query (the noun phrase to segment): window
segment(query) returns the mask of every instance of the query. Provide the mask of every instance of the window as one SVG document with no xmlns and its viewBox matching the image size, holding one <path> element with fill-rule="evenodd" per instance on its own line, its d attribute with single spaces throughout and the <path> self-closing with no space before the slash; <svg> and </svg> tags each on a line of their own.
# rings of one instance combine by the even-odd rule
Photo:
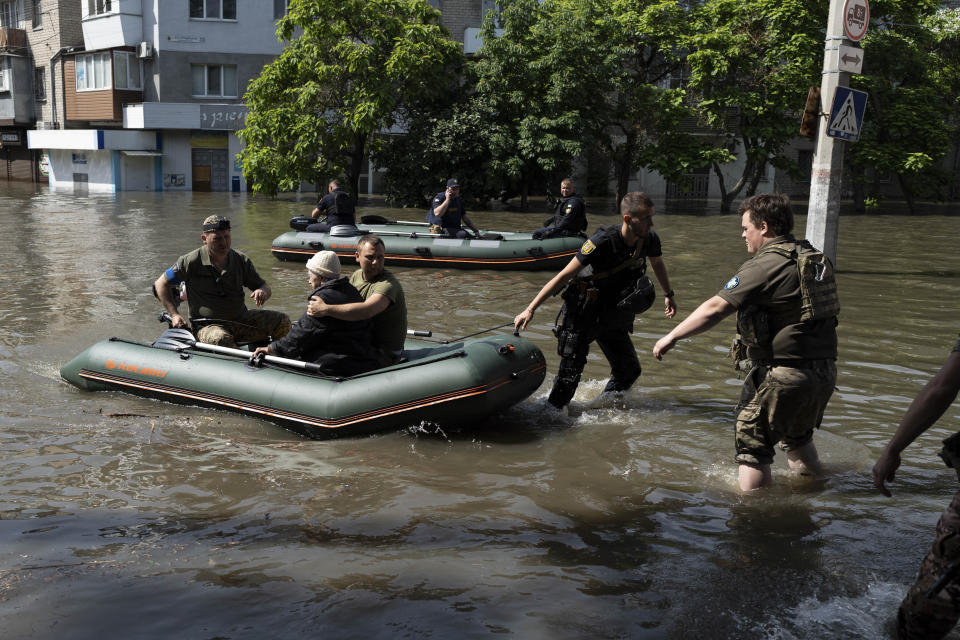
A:
<svg viewBox="0 0 960 640">
<path fill-rule="evenodd" d="M 236 0 L 189 0 L 189 12 L 190 18 L 218 20 L 236 20 Z"/>
<path fill-rule="evenodd" d="M 98 53 L 79 56 L 75 57 L 75 67 L 76 87 L 77 91 L 111 89 L 111 57 L 109 53 Z"/>
<path fill-rule="evenodd" d="M 88 15 L 93 16 L 111 13 L 112 9 L 112 0 L 88 0 Z"/>
<path fill-rule="evenodd" d="M 6 2 L 0 2 L 0 27 L 9 28 L 19 28 L 19 18 L 16 1 L 8 1 Z"/>
<path fill-rule="evenodd" d="M 142 83 L 141 62 L 135 54 L 131 52 L 126 52 L 118 51 L 113 53 L 114 59 L 114 86 L 116 89 L 137 90 L 142 90 Z"/>
<path fill-rule="evenodd" d="M 33 0 L 33 12 L 32 25 L 33 29 L 37 29 L 42 28 L 42 17 L 41 0 Z"/>
<path fill-rule="evenodd" d="M 46 99 L 45 88 L 45 67 L 36 67 L 34 75 L 34 91 L 36 100 L 43 101 Z"/>
<path fill-rule="evenodd" d="M 191 65 L 192 85 L 192 96 L 197 97 L 237 97 L 237 67 L 233 65 Z"/>
<path fill-rule="evenodd" d="M 273 16 L 275 20 L 282 18 L 286 13 L 289 4 L 289 0 L 274 0 L 273 4 L 274 8 L 273 12 Z"/>
</svg>

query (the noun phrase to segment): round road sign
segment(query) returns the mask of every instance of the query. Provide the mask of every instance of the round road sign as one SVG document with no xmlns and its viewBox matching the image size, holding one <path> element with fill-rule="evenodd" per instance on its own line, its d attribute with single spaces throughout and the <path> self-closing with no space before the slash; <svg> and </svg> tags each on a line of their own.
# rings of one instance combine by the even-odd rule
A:
<svg viewBox="0 0 960 640">
<path fill-rule="evenodd" d="M 869 5 L 867 0 L 846 0 L 844 4 L 842 18 L 845 35 L 852 41 L 859 41 L 865 35 L 869 22 Z"/>
</svg>

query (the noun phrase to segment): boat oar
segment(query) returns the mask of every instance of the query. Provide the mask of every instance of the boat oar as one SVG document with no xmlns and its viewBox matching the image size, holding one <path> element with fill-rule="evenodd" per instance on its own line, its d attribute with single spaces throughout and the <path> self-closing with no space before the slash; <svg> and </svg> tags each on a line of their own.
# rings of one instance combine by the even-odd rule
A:
<svg viewBox="0 0 960 640">
<path fill-rule="evenodd" d="M 409 335 L 417 337 L 432 337 L 432 331 L 429 331 L 408 329 L 406 333 Z"/>
<path fill-rule="evenodd" d="M 187 329 L 168 329 L 154 342 L 153 346 L 177 351 L 188 348 L 194 348 L 229 355 L 252 359 L 253 353 L 248 351 L 206 343 L 198 342 L 193 335 Z M 315 364 L 271 355 L 262 356 L 266 361 L 318 373 L 324 373 L 321 367 Z"/>
</svg>

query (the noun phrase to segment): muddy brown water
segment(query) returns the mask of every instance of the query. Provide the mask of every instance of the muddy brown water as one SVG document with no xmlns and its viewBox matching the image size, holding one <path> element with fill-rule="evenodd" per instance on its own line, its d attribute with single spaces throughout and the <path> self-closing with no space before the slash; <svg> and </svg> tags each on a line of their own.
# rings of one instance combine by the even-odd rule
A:
<svg viewBox="0 0 960 640">
<path fill-rule="evenodd" d="M 548 382 L 527 400 L 476 430 L 416 428 L 356 439 L 310 442 L 257 418 L 110 393 L 81 392 L 59 379 L 59 367 L 88 345 L 113 335 L 149 342 L 162 330 L 149 286 L 164 267 L 199 243 L 199 220 L 213 212 L 233 218 L 233 246 L 248 253 L 275 291 L 268 306 L 299 315 L 308 288 L 302 263 L 280 263 L 270 255 L 270 241 L 313 202 L 196 193 L 73 195 L 16 185 L 0 190 L 0 370 L 0 626 L 4 638 L 514 637 L 519 638 L 883 638 L 957 481 L 935 456 L 940 441 L 958 426 L 956 407 L 907 451 L 890 500 L 873 490 L 869 470 L 913 396 L 942 363 L 960 330 L 959 218 L 940 214 L 843 217 L 840 228 L 841 353 L 838 386 L 816 441 L 830 474 L 821 481 L 792 476 L 778 455 L 773 489 L 745 497 L 737 491 L 731 424 L 739 383 L 725 358 L 733 321 L 681 344 L 660 364 L 649 355 L 652 344 L 674 324 L 656 308 L 638 319 L 634 338 L 645 373 L 621 405 L 596 400 L 609 372 L 601 356 L 592 354 L 570 413 L 550 412 L 545 401 L 557 362 L 550 326 L 559 301 L 549 302 L 526 333 L 548 356 Z M 395 269 L 406 290 L 411 326 L 450 338 L 511 321 L 551 273 Z M 746 257 L 735 216 L 695 216 L 659 210 L 655 220 L 683 317 L 719 288 Z M 499 211 L 470 214 L 483 229 L 532 229 L 546 216 Z M 363 202 L 359 211 L 418 221 L 424 212 Z M 591 213 L 591 228 L 615 218 Z"/>
</svg>

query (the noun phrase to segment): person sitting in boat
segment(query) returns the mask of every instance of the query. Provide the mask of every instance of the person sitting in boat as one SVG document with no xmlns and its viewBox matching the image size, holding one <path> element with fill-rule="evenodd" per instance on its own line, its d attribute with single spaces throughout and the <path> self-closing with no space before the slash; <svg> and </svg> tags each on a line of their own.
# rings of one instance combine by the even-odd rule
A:
<svg viewBox="0 0 960 640">
<path fill-rule="evenodd" d="M 362 303 L 330 304 L 320 297 L 310 297 L 307 313 L 317 318 L 330 317 L 342 320 L 372 320 L 374 342 L 379 351 L 381 367 L 398 363 L 404 346 L 407 329 L 407 310 L 402 286 L 392 273 L 384 268 L 385 247 L 382 239 L 374 234 L 366 234 L 358 240 L 356 259 L 360 267 L 350 277 L 350 282 L 359 292 L 363 299 Z"/>
<path fill-rule="evenodd" d="M 379 368 L 378 354 L 373 344 L 372 323 L 368 320 L 349 321 L 331 317 L 317 317 L 304 313 L 294 324 L 287 335 L 265 347 L 258 347 L 253 354 L 272 355 L 311 362 L 320 366 L 326 374 L 338 376 L 352 376 Z M 340 272 L 340 264 L 337 255 L 331 251 L 319 251 L 306 262 L 309 283 L 312 289 L 311 298 L 316 297 L 331 305 L 364 302 L 359 293 Z"/>
<path fill-rule="evenodd" d="M 175 300 L 174 292 L 182 283 L 186 283 L 190 320 L 196 330 L 196 337 L 201 342 L 236 348 L 238 341 L 254 342 L 283 337 L 291 328 L 290 318 L 282 312 L 258 309 L 252 310 L 246 308 L 244 286 L 252 291 L 250 297 L 259 308 L 271 297 L 271 289 L 246 255 L 231 248 L 231 228 L 229 219 L 218 215 L 210 215 L 202 222 L 201 247 L 177 259 L 176 263 L 161 274 L 153 285 L 158 298 L 171 317 L 171 326 L 175 328 L 187 327 L 187 322 L 178 312 L 179 294 Z"/>
<path fill-rule="evenodd" d="M 431 231 L 435 230 L 446 237 L 461 238 L 469 237 L 467 231 L 462 228 L 464 224 L 474 233 L 476 237 L 480 237 L 480 232 L 466 214 L 460 194 L 460 186 L 457 178 L 452 178 L 447 181 L 446 191 L 436 194 L 432 201 L 431 207 L 426 216 L 426 221 L 432 225 Z"/>
<path fill-rule="evenodd" d="M 581 235 L 587 228 L 587 221 L 584 200 L 576 194 L 572 178 L 568 177 L 562 180 L 560 189 L 561 197 L 555 208 L 553 216 L 546 221 L 543 228 L 535 230 L 531 236 L 535 239 L 543 239 L 556 237 Z"/>
<path fill-rule="evenodd" d="M 328 184 L 328 192 L 321 200 L 311 213 L 311 217 L 319 222 L 308 225 L 304 231 L 323 233 L 329 232 L 335 226 L 343 225 L 350 226 L 355 226 L 355 203 L 348 193 L 342 190 L 339 180 L 335 179 Z M 319 221 L 322 216 L 326 217 L 324 221 Z"/>
</svg>

